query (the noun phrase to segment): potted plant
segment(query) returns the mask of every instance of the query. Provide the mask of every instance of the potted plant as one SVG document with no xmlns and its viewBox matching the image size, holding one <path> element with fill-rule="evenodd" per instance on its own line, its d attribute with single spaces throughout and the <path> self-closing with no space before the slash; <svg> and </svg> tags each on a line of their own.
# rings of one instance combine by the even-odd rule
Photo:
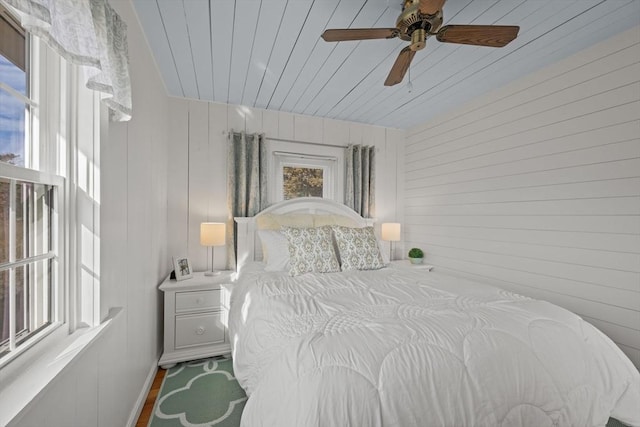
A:
<svg viewBox="0 0 640 427">
<path fill-rule="evenodd" d="M 417 248 L 411 248 L 408 253 L 408 257 L 411 263 L 414 264 L 421 264 L 423 261 L 424 256 L 424 252 L 421 249 Z"/>
</svg>

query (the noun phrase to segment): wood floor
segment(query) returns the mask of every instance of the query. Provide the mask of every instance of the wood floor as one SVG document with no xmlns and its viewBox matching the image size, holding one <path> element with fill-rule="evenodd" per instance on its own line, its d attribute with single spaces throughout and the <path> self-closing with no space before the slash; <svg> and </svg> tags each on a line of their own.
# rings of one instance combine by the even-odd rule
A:
<svg viewBox="0 0 640 427">
<path fill-rule="evenodd" d="M 160 390 L 163 380 L 166 374 L 166 370 L 159 367 L 149 392 L 145 401 L 145 403 L 136 424 L 136 427 L 145 427 L 148 425 L 156 399 Z"/>
</svg>

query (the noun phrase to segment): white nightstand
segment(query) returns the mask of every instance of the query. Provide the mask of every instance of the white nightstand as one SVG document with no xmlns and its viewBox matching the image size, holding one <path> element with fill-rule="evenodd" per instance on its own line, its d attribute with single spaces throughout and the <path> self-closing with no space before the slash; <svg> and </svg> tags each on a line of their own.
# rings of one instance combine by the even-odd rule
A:
<svg viewBox="0 0 640 427">
<path fill-rule="evenodd" d="M 424 264 L 413 264 L 408 260 L 396 260 L 390 262 L 392 268 L 403 268 L 410 269 L 427 271 L 431 271 L 433 267 L 432 265 Z"/>
<path fill-rule="evenodd" d="M 164 350 L 158 364 L 165 369 L 169 368 L 179 362 L 230 353 L 230 344 L 227 334 L 227 321 L 230 292 L 234 282 L 235 272 L 229 271 L 224 271 L 216 276 L 204 276 L 204 272 L 194 273 L 193 277 L 179 282 L 168 278 L 158 288 L 164 292 Z"/>
</svg>

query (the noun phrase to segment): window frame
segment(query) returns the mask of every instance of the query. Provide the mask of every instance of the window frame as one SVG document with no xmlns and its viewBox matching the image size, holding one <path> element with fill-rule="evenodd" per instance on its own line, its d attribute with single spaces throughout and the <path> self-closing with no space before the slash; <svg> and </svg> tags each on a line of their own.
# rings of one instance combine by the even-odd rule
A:
<svg viewBox="0 0 640 427">
<path fill-rule="evenodd" d="M 345 162 L 345 147 L 292 141 L 288 140 L 270 139 L 266 137 L 266 144 L 267 192 L 267 204 L 272 204 L 283 200 L 283 165 L 295 167 L 327 167 L 327 175 L 331 182 L 329 192 L 322 198 L 327 198 L 344 204 Z M 323 176 L 323 192 L 329 187 L 325 186 Z"/>
<path fill-rule="evenodd" d="M 0 369 L 3 376 L 9 377 L 18 375 L 51 348 L 75 330 L 72 313 L 78 305 L 71 296 L 75 280 L 70 273 L 74 261 L 70 255 L 75 247 L 70 234 L 72 229 L 68 215 L 75 205 L 71 193 L 70 181 L 64 176 L 71 176 L 73 172 L 69 154 L 74 147 L 67 138 L 69 130 L 61 128 L 62 123 L 52 122 L 51 112 L 58 110 L 73 113 L 74 101 L 72 88 L 75 83 L 66 63 L 51 50 L 43 46 L 44 42 L 25 31 L 25 48 L 26 96 L 2 83 L 1 88 L 25 104 L 24 139 L 24 165 L 17 166 L 0 161 L 0 176 L 8 180 L 47 185 L 54 187 L 53 217 L 51 222 L 52 244 L 49 252 L 52 256 L 50 322 L 32 333 L 16 347 L 0 357 Z M 4 8 L 0 12 L 11 17 L 11 13 Z M 26 265 L 39 262 L 32 259 Z M 5 263 L 2 267 L 9 268 L 10 263 Z M 63 126 L 71 126 L 68 121 Z"/>
<path fill-rule="evenodd" d="M 38 111 L 39 105 L 37 99 L 33 99 L 37 92 L 34 88 L 39 88 L 38 80 L 39 78 L 39 72 L 32 72 L 32 65 L 39 66 L 40 62 L 34 55 L 39 49 L 32 49 L 33 40 L 29 32 L 24 29 L 20 24 L 18 19 L 14 17 L 8 9 L 0 3 L 0 18 L 17 33 L 23 37 L 24 58 L 22 58 L 26 77 L 26 94 L 22 94 L 10 86 L 0 81 L 0 90 L 4 91 L 14 98 L 25 105 L 24 140 L 29 142 L 24 144 L 24 167 L 35 169 L 39 169 L 38 154 L 39 152 L 34 145 L 37 141 L 36 133 L 33 128 L 34 122 L 33 117 L 38 115 Z M 3 54 L 3 56 L 20 69 L 20 65 L 16 64 L 11 57 Z"/>
<path fill-rule="evenodd" d="M 59 176 L 35 170 L 12 165 L 0 162 L 0 176 L 14 182 L 27 182 L 52 186 L 54 189 L 53 217 L 51 221 L 51 236 L 52 242 L 50 251 L 46 254 L 29 257 L 23 260 L 5 263 L 1 265 L 2 270 L 11 269 L 21 265 L 30 265 L 46 259 L 53 259 L 51 291 L 51 312 L 49 324 L 44 326 L 29 336 L 17 346 L 13 343 L 14 348 L 10 349 L 8 353 L 0 358 L 0 369 L 7 365 L 66 323 L 65 308 L 65 292 L 63 284 L 64 271 L 63 256 L 64 241 L 62 233 L 64 229 L 65 209 L 65 179 Z"/>
<path fill-rule="evenodd" d="M 284 167 L 322 169 L 323 173 L 323 193 L 322 198 L 334 199 L 336 194 L 335 175 L 337 158 L 333 156 L 323 156 L 283 152 L 274 152 L 275 162 L 276 166 L 275 193 L 276 200 L 280 201 L 284 200 Z"/>
</svg>

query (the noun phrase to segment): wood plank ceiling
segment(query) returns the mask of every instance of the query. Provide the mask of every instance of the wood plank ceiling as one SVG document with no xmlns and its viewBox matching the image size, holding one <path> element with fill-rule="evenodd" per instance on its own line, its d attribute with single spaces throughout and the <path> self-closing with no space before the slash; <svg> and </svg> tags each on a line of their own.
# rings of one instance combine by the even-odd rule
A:
<svg viewBox="0 0 640 427">
<path fill-rule="evenodd" d="M 407 43 L 398 39 L 326 43 L 319 36 L 327 28 L 393 27 L 401 8 L 398 0 L 132 0 L 170 95 L 174 96 L 256 107 L 399 128 L 409 128 L 488 91 L 550 64 L 633 26 L 640 22 L 640 0 L 448 0 L 444 8 L 444 24 L 490 24 L 517 25 L 521 27 L 518 39 L 501 49 L 441 43 L 430 37 L 425 49 L 417 53 L 410 70 L 411 88 L 406 81 L 392 87 L 385 87 L 383 83 L 398 53 Z"/>
</svg>

